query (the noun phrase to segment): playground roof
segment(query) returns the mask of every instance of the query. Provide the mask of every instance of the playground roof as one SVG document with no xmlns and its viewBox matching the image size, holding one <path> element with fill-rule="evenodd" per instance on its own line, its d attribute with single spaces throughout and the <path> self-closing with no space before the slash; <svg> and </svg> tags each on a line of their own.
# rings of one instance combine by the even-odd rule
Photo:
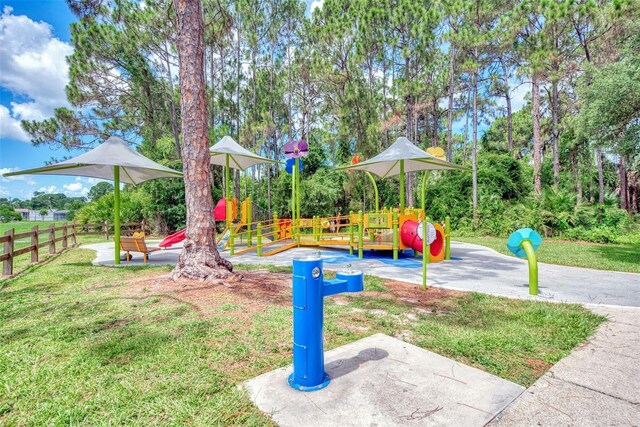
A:
<svg viewBox="0 0 640 427">
<path fill-rule="evenodd" d="M 220 141 L 210 148 L 211 156 L 211 164 L 226 166 L 228 161 L 229 167 L 235 169 L 244 170 L 252 166 L 263 163 L 276 163 L 276 161 L 255 154 L 239 145 L 231 136 L 224 136 Z"/>
<path fill-rule="evenodd" d="M 120 166 L 120 181 L 125 183 L 136 184 L 152 179 L 167 177 L 182 177 L 182 173 L 159 164 L 149 159 L 132 149 L 125 141 L 118 137 L 112 135 L 102 144 L 90 151 L 74 158 L 50 165 L 38 168 L 9 173 L 4 176 L 30 174 L 85 176 L 110 180 L 114 180 L 114 166 Z"/>
<path fill-rule="evenodd" d="M 400 163 L 404 162 L 404 171 L 409 172 L 427 170 L 469 170 L 469 169 L 459 165 L 442 160 L 424 151 L 412 143 L 405 137 L 399 137 L 391 146 L 378 155 L 368 160 L 358 163 L 354 165 L 342 166 L 336 169 L 343 170 L 357 170 L 368 171 L 378 176 L 383 178 L 400 174 Z"/>
</svg>

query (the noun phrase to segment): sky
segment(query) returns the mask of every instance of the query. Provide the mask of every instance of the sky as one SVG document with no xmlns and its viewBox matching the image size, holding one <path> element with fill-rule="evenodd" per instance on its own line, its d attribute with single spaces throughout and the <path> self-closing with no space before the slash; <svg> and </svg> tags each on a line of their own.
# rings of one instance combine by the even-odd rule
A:
<svg viewBox="0 0 640 427">
<path fill-rule="evenodd" d="M 53 158 L 80 155 L 82 151 L 70 151 L 43 146 L 35 147 L 30 143 L 28 135 L 20 128 L 20 120 L 42 120 L 51 117 L 55 108 L 68 105 L 65 94 L 65 87 L 68 81 L 68 66 L 65 59 L 73 50 L 70 44 L 69 26 L 75 19 L 64 0 L 0 0 L 0 197 L 26 199 L 31 198 L 34 192 L 63 193 L 71 197 L 86 196 L 90 188 L 100 180 L 91 178 L 36 175 L 28 175 L 6 178 L 1 175 L 9 172 L 39 167 Z M 524 105 L 524 96 L 529 89 L 524 85 L 514 89 L 514 111 Z M 310 12 L 323 5 L 324 0 L 307 0 Z"/>
</svg>

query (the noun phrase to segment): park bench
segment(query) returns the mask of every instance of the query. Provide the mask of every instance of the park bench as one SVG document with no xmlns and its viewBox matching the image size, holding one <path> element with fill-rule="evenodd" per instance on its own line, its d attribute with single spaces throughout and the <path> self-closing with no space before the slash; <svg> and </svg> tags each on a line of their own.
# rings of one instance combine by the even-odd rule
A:
<svg viewBox="0 0 640 427">
<path fill-rule="evenodd" d="M 144 263 L 146 263 L 148 258 L 148 254 L 154 252 L 161 250 L 161 248 L 151 248 L 147 247 L 146 243 L 143 237 L 128 237 L 122 236 L 120 240 L 120 244 L 121 250 L 126 252 L 126 261 L 130 261 L 131 257 L 129 252 L 138 252 L 143 254 Z"/>
</svg>

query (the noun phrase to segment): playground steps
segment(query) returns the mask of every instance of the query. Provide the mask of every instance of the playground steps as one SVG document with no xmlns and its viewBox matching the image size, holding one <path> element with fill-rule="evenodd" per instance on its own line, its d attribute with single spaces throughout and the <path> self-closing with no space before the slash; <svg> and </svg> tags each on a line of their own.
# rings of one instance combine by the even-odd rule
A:
<svg viewBox="0 0 640 427">
<path fill-rule="evenodd" d="M 298 246 L 298 243 L 294 241 L 290 241 L 274 248 L 267 252 L 263 252 L 262 256 L 270 256 Z"/>
</svg>

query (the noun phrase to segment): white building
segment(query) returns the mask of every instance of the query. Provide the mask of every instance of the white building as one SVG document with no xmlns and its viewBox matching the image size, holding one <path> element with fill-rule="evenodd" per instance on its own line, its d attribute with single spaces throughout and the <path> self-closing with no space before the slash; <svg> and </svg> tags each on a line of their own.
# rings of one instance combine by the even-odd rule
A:
<svg viewBox="0 0 640 427">
<path fill-rule="evenodd" d="M 41 215 L 39 210 L 25 209 L 19 208 L 14 210 L 21 214 L 23 220 L 30 221 L 66 221 L 67 219 L 68 210 L 47 210 L 47 214 L 43 216 Z"/>
</svg>

